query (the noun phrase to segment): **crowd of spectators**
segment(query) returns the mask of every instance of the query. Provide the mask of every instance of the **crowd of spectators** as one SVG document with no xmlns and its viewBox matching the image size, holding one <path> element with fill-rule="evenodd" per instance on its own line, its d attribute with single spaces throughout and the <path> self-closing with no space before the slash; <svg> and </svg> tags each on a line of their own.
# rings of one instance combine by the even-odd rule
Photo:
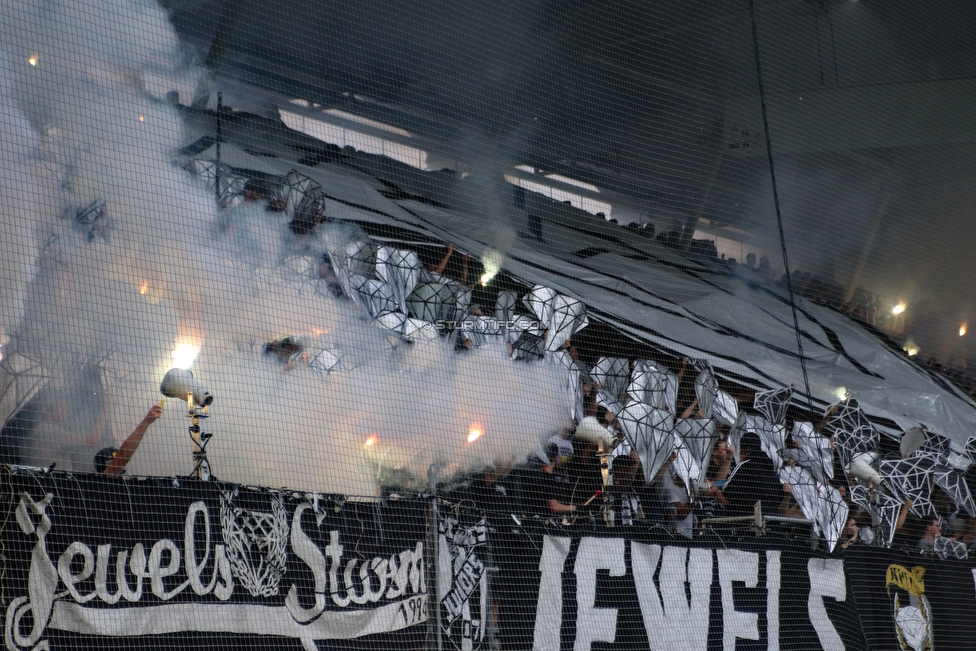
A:
<svg viewBox="0 0 976 651">
<path fill-rule="evenodd" d="M 806 520 L 793 488 L 755 434 L 745 433 L 734 450 L 727 425 L 716 425 L 718 433 L 701 477 L 690 484 L 674 470 L 675 452 L 652 477 L 646 477 L 638 452 L 632 449 L 614 414 L 632 399 L 628 394 L 619 405 L 601 398 L 601 386 L 591 373 L 600 360 L 611 357 L 626 361 L 624 375 L 629 377 L 643 358 L 677 379 L 673 410 L 675 418 L 703 418 L 694 386 L 697 369 L 689 359 L 678 360 L 640 346 L 612 329 L 593 324 L 570 337 L 561 349 L 571 361 L 580 390 L 575 425 L 583 418 L 592 420 L 607 430 L 607 446 L 575 436 L 572 426 L 551 438 L 533 461 L 510 468 L 491 468 L 473 481 L 468 494 L 501 530 L 512 533 L 548 521 L 564 526 L 576 524 L 657 528 L 691 538 L 713 518 L 751 518 L 758 502 L 763 514 Z M 423 266 L 424 281 L 457 286 L 478 296 L 468 300 L 467 316 L 481 317 L 483 305 L 493 305 L 503 290 L 523 296 L 529 288 L 502 273 L 490 289 L 475 281 L 482 272 L 479 261 L 455 249 L 454 245 L 434 243 L 413 248 Z M 923 520 L 908 514 L 912 503 L 901 506 L 894 533 L 895 544 L 921 550 L 933 545 L 934 537 L 954 535 L 967 546 L 976 536 L 976 528 L 940 488 L 933 488 L 932 505 L 937 517 Z M 846 468 L 836 467 L 830 483 L 846 503 L 850 517 L 843 529 L 844 545 L 874 541 L 878 524 L 863 508 L 852 502 Z M 842 304 L 842 287 L 797 270 L 792 279 L 797 293 L 835 309 L 851 312 L 850 306 Z M 773 282 L 769 260 L 749 254 L 741 266 L 733 260 L 718 261 L 749 281 Z M 288 338 L 268 343 L 264 352 L 287 367 L 303 357 L 300 342 Z M 344 298 L 347 293 L 335 270 L 336 261 L 325 255 L 318 270 L 335 297 Z M 753 393 L 724 381 L 723 389 L 736 400 L 741 411 L 752 409 Z M 249 183 L 247 201 L 269 200 L 269 210 L 279 210 L 266 185 Z M 825 417 L 793 410 L 786 427 L 802 421 L 817 423 L 817 432 L 822 431 Z M 860 303 L 850 315 L 864 317 L 877 299 L 862 291 L 854 295 Z M 532 356 L 516 351 L 525 336 L 507 342 L 513 359 L 543 359 L 542 348 Z M 326 217 L 319 211 L 305 229 L 293 230 L 299 236 L 309 236 Z M 461 330 L 457 335 L 459 352 L 476 344 Z M 667 246 L 677 246 L 678 233 L 667 233 L 655 238 Z M 643 237 L 654 237 L 653 226 L 633 228 Z M 692 244 L 709 256 L 715 255 L 704 242 Z M 786 448 L 801 448 L 802 444 L 787 437 Z M 531 335 L 544 342 L 547 332 Z M 790 454 L 779 451 L 791 466 Z"/>
<path fill-rule="evenodd" d="M 690 484 L 674 470 L 675 452 L 652 477 L 646 477 L 639 453 L 632 448 L 615 416 L 633 397 L 625 394 L 618 405 L 608 399 L 593 371 L 600 361 L 611 357 L 624 362 L 623 375 L 629 378 L 645 359 L 676 379 L 672 418 L 704 418 L 694 389 L 699 368 L 689 359 L 680 360 L 647 348 L 600 324 L 592 324 L 568 338 L 560 349 L 570 361 L 578 387 L 579 404 L 573 426 L 554 436 L 540 449 L 536 459 L 507 468 L 493 467 L 473 479 L 465 496 L 485 511 L 496 529 L 512 536 L 550 521 L 562 526 L 577 524 L 657 528 L 692 538 L 713 518 L 751 518 L 758 502 L 764 514 L 792 518 L 795 526 L 804 521 L 801 499 L 779 469 L 784 463 L 771 455 L 779 454 L 788 466 L 795 463 L 787 452 L 765 450 L 758 436 L 747 432 L 733 449 L 728 423 L 716 425 L 717 434 L 702 475 Z M 483 307 L 495 305 L 503 291 L 522 296 L 530 289 L 502 272 L 489 286 L 476 281 L 483 272 L 480 262 L 448 243 L 412 247 L 423 266 L 423 282 L 455 287 L 470 293 L 465 305 L 466 317 L 482 317 Z M 901 506 L 893 529 L 895 544 L 923 550 L 937 538 L 955 536 L 966 546 L 976 538 L 976 527 L 941 488 L 932 488 L 932 521 L 910 516 L 911 500 Z M 844 500 L 850 517 L 843 529 L 844 545 L 878 540 L 876 518 L 850 500 L 851 489 L 860 481 L 849 477 L 835 455 L 830 484 Z M 842 304 L 841 287 L 797 270 L 792 277 L 795 291 L 810 299 L 868 320 L 874 298 L 864 292 L 856 293 L 857 307 Z M 751 253 L 743 264 L 719 260 L 737 274 L 752 281 L 774 282 L 770 262 Z M 287 367 L 302 358 L 301 342 L 287 338 L 267 344 L 265 353 Z M 318 270 L 335 297 L 344 299 L 349 292 L 337 274 L 336 260 L 325 254 Z M 507 341 L 512 359 L 541 360 L 547 356 L 522 342 L 529 331 Z M 753 409 L 753 392 L 722 380 L 722 388 L 743 413 Z M 804 421 L 822 435 L 826 416 L 804 413 L 791 406 L 785 431 Z M 594 421 L 606 430 L 606 446 L 574 435 L 583 418 Z M 268 201 L 270 211 L 283 209 L 267 185 L 247 183 L 247 201 Z M 632 229 L 667 246 L 677 246 L 680 233 L 654 234 L 652 225 Z M 320 210 L 299 229 L 291 228 L 298 237 L 311 236 L 327 216 Z M 439 333 L 456 337 L 460 353 L 478 342 L 461 328 Z M 712 258 L 716 254 L 707 242 L 693 242 L 693 248 Z M 786 437 L 786 450 L 803 447 L 801 441 Z M 540 344 L 549 333 L 531 334 Z M 514 312 L 525 308 L 517 300 Z"/>
</svg>

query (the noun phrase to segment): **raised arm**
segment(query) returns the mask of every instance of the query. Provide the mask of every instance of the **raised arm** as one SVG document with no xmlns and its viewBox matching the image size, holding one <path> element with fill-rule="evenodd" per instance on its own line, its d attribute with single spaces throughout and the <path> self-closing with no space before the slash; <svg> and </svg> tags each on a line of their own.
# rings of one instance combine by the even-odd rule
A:
<svg viewBox="0 0 976 651">
<path fill-rule="evenodd" d="M 438 274 L 443 274 L 444 270 L 445 270 L 449 260 L 453 253 L 454 249 L 454 245 L 451 243 L 449 243 L 445 254 L 437 266 L 432 269 L 432 271 Z"/>
<path fill-rule="evenodd" d="M 120 475 L 134 455 L 148 429 L 148 427 L 160 417 L 162 413 L 162 409 L 161 405 L 154 405 L 140 423 L 124 442 L 111 462 L 106 466 L 105 474 L 114 477 Z"/>
</svg>

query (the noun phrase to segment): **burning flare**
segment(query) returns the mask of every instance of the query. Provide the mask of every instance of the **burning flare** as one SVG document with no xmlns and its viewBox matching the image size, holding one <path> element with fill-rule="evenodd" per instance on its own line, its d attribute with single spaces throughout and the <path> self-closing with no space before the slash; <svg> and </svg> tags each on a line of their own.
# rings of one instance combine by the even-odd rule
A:
<svg viewBox="0 0 976 651">
<path fill-rule="evenodd" d="M 960 325 L 959 332 L 959 336 L 961 337 L 966 335 L 968 327 L 968 322 L 964 322 Z"/>
<path fill-rule="evenodd" d="M 469 432 L 467 437 L 467 441 L 469 444 L 472 443 L 482 436 L 484 432 L 481 423 L 472 423 L 469 429 Z"/>
<path fill-rule="evenodd" d="M 905 312 L 907 306 L 904 301 L 900 301 L 897 305 L 892 308 L 892 313 L 895 315 L 899 315 Z"/>
<path fill-rule="evenodd" d="M 141 295 L 145 295 L 147 293 L 148 289 L 148 280 L 144 280 L 141 285 L 140 288 L 140 293 Z"/>
<path fill-rule="evenodd" d="M 483 286 L 488 284 L 500 270 L 504 259 L 501 253 L 492 249 L 486 249 L 482 258 L 482 264 L 485 271 L 480 278 L 480 282 Z"/>
<path fill-rule="evenodd" d="M 174 367 L 186 370 L 191 367 L 200 351 L 200 347 L 189 343 L 184 343 L 176 346 L 172 354 L 174 362 Z"/>
</svg>

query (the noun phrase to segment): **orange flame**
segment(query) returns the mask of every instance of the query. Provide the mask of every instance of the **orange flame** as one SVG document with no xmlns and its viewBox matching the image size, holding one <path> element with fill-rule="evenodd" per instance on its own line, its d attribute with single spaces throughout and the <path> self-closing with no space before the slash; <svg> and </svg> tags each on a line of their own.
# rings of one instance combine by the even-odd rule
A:
<svg viewBox="0 0 976 651">
<path fill-rule="evenodd" d="M 364 441 L 364 450 L 376 444 L 378 440 L 378 436 L 376 434 L 372 434 Z"/>
<path fill-rule="evenodd" d="M 140 293 L 141 295 L 145 295 L 147 293 L 148 289 L 148 280 L 144 280 L 141 285 L 140 288 Z"/>
<path fill-rule="evenodd" d="M 959 336 L 961 337 L 966 335 L 968 328 L 968 324 L 969 323 L 965 322 L 960 325 L 959 332 Z"/>
<path fill-rule="evenodd" d="M 472 443 L 482 436 L 484 432 L 481 423 L 472 423 L 469 429 L 467 440 L 468 444 Z"/>
</svg>

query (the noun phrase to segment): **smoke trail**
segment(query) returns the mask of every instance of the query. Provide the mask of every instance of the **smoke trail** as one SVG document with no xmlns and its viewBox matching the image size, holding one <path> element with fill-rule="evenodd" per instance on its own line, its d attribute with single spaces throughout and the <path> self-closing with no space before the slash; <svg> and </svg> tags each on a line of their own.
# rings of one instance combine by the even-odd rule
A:
<svg viewBox="0 0 976 651">
<path fill-rule="evenodd" d="M 235 481 L 358 494 L 374 493 L 376 478 L 405 471 L 421 476 L 435 459 L 466 467 L 529 451 L 566 420 L 560 372 L 547 366 L 512 365 L 502 350 L 489 347 L 461 356 L 442 338 L 410 346 L 393 341 L 353 306 L 335 301 L 313 274 L 325 242 L 300 247 L 281 219 L 256 204 L 243 204 L 230 215 L 218 217 L 209 190 L 171 162 L 171 152 L 181 144 L 182 124 L 174 108 L 152 101 L 140 88 L 141 69 L 177 68 L 175 35 L 157 6 L 107 0 L 95 3 L 3 4 L 4 70 L 12 70 L 3 89 L 4 124 L 20 124 L 20 140 L 3 142 L 4 183 L 20 193 L 19 213 L 4 213 L 3 251 L 24 251 L 20 261 L 1 268 L 4 274 L 21 279 L 3 299 L 3 318 L 17 331 L 15 349 L 40 362 L 50 378 L 37 437 L 27 451 L 28 461 L 91 470 L 91 454 L 106 441 L 120 442 L 159 398 L 158 385 L 178 344 L 201 350 L 192 371 L 217 396 L 207 428 L 216 435 L 209 449 L 216 476 Z M 185 408 L 170 400 L 130 466 L 132 473 L 187 474 L 191 467 Z M 290 335 L 311 355 L 327 349 L 342 357 L 343 370 L 328 374 L 298 363 L 290 367 L 263 353 L 265 343 Z M 45 173 L 17 172 L 22 159 Z M 468 443 L 473 426 L 485 434 Z M 339 235 L 339 227 L 321 237 Z"/>
</svg>

